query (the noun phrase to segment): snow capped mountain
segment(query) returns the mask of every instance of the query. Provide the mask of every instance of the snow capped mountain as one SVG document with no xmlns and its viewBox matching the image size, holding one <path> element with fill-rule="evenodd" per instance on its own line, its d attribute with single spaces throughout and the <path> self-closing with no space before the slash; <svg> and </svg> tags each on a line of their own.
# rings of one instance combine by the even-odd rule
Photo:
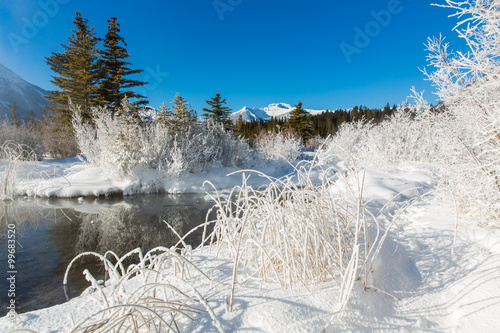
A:
<svg viewBox="0 0 500 333">
<path fill-rule="evenodd" d="M 3 120 L 6 116 L 9 120 L 11 116 L 11 107 L 14 102 L 16 103 L 18 118 L 27 121 L 29 116 L 30 109 L 33 109 L 36 118 L 41 118 L 43 110 L 43 106 L 47 104 L 47 100 L 44 96 L 48 94 L 45 90 L 26 81 L 5 66 L 0 63 L 0 118 Z"/>
<path fill-rule="evenodd" d="M 290 113 L 295 107 L 285 103 L 273 103 L 265 107 L 261 108 L 257 108 L 243 107 L 242 109 L 231 114 L 230 117 L 233 122 L 236 122 L 239 118 L 241 116 L 243 122 L 247 122 L 257 120 L 269 121 L 272 117 L 280 119 L 288 118 Z M 312 115 L 319 114 L 327 110 L 322 110 L 304 109 Z"/>
</svg>

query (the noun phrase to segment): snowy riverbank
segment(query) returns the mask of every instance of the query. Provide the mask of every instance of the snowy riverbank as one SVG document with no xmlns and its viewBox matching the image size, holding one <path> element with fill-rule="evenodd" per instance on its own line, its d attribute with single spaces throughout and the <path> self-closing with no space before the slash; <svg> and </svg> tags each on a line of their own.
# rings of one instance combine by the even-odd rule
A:
<svg viewBox="0 0 500 333">
<path fill-rule="evenodd" d="M 83 162 L 75 157 L 62 160 L 45 160 L 38 162 L 23 162 L 16 171 L 17 175 L 14 184 L 14 192 L 16 196 L 57 197 L 61 198 L 95 196 L 147 194 L 152 193 L 169 193 L 173 194 L 190 193 L 203 193 L 214 190 L 210 185 L 204 185 L 204 181 L 210 181 L 217 190 L 223 191 L 241 184 L 242 174 L 240 169 L 232 167 L 213 168 L 209 171 L 197 174 L 183 174 L 176 178 L 163 176 L 153 170 L 135 170 L 133 175 L 121 180 L 109 177 L 104 171 L 93 165 Z M 261 160 L 256 167 L 259 171 L 273 178 L 280 178 L 294 173 L 294 166 L 286 162 L 275 160 Z M 257 176 L 251 177 L 251 185 L 256 187 L 268 183 L 267 179 Z M 253 173 L 250 171 L 245 174 Z"/>
<path fill-rule="evenodd" d="M 478 221 L 461 218 L 457 220 L 453 201 L 444 193 L 435 190 L 437 175 L 433 167 L 423 164 L 407 163 L 388 170 L 372 170 L 367 172 L 364 179 L 363 201 L 374 214 L 384 205 L 384 215 L 395 215 L 407 203 L 425 193 L 430 193 L 406 209 L 391 230 L 375 263 L 368 282 L 370 287 L 365 291 L 361 281 L 355 281 L 350 300 L 342 312 L 336 313 L 340 291 L 337 281 L 329 280 L 308 287 L 309 291 L 302 287 L 288 290 L 273 282 L 260 284 L 253 271 L 240 272 L 235 290 L 233 312 L 227 312 L 227 303 L 231 292 L 232 260 L 225 249 L 217 256 L 215 249 L 204 248 L 193 251 L 192 262 L 212 280 L 205 278 L 199 271 L 190 268 L 184 280 L 174 277 L 173 267 L 163 270 L 160 281 L 174 285 L 191 297 L 194 289 L 205 299 L 225 331 L 278 332 L 318 332 L 353 331 L 422 331 L 496 332 L 500 326 L 498 315 L 500 307 L 500 231 L 478 226 Z M 53 307 L 19 315 L 13 323 L 6 317 L 0 319 L 0 326 L 6 331 L 14 329 L 29 329 L 38 332 L 65 332 L 106 306 L 103 296 L 96 291 Z M 94 169 L 68 160 L 58 166 L 52 179 L 40 184 L 38 195 L 73 194 L 77 196 L 101 192 L 91 192 L 93 186 L 99 185 L 101 191 L 112 189 L 125 189 L 130 185 L 113 183 L 104 185 Z M 186 332 L 217 331 L 216 324 L 200 301 L 193 304 L 199 313 L 189 313 L 193 320 L 179 319 L 180 330 Z M 135 277 L 119 290 L 120 297 L 110 298 L 112 286 L 105 288 L 104 293 L 118 305 L 145 283 L 142 277 Z M 228 170 L 219 170 L 213 174 L 199 175 L 181 185 L 171 186 L 180 192 L 189 190 L 197 177 L 219 177 Z M 90 179 L 94 182 L 84 186 L 84 181 Z"/>
</svg>

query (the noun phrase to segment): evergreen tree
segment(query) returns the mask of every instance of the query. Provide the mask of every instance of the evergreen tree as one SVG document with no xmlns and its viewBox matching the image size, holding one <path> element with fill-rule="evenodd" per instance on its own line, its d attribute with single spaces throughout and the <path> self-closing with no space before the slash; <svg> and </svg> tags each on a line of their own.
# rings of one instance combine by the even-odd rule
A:
<svg viewBox="0 0 500 333">
<path fill-rule="evenodd" d="M 52 52 L 51 56 L 45 58 L 46 62 L 54 73 L 51 82 L 60 90 L 50 91 L 48 96 L 49 104 L 48 109 L 53 112 L 56 129 L 66 131 L 71 129 L 72 114 L 67 101 L 71 99 L 72 103 L 81 107 L 82 116 L 85 121 L 91 119 L 91 107 L 96 105 L 97 89 L 98 80 L 99 80 L 97 68 L 98 50 L 97 44 L 99 40 L 94 31 L 95 27 L 90 28 L 88 25 L 88 20 L 83 18 L 79 12 L 76 12 L 76 16 L 74 22 L 76 29 L 72 30 L 73 35 L 67 39 L 68 45 L 61 44 L 65 53 L 60 53 Z"/>
<path fill-rule="evenodd" d="M 310 114 L 306 110 L 302 108 L 302 103 L 300 100 L 292 111 L 291 111 L 289 120 L 286 126 L 294 131 L 305 141 L 309 138 L 314 135 L 314 131 L 310 120 L 308 116 Z"/>
<path fill-rule="evenodd" d="M 30 112 L 29 113 L 27 125 L 29 130 L 32 131 L 34 130 L 36 122 L 35 120 L 35 116 L 32 108 L 30 108 Z"/>
<path fill-rule="evenodd" d="M 223 106 L 223 104 L 226 104 L 226 99 L 222 99 L 218 90 L 216 96 L 211 98 L 210 100 L 206 100 L 206 102 L 211 108 L 203 108 L 203 111 L 205 111 L 204 117 L 207 119 L 211 119 L 223 125 L 226 130 L 230 130 L 233 125 L 231 119 L 229 118 L 231 109 L 227 106 Z"/>
<path fill-rule="evenodd" d="M 16 127 L 20 127 L 22 125 L 22 121 L 17 117 L 17 107 L 15 102 L 14 101 L 11 107 L 11 121 L 12 125 Z"/>
<path fill-rule="evenodd" d="M 244 124 L 242 115 L 240 114 L 235 125 L 235 129 L 234 130 L 236 134 L 240 136 L 244 136 Z"/>
<path fill-rule="evenodd" d="M 138 69 L 134 70 L 129 67 L 131 63 L 126 61 L 130 56 L 125 48 L 126 44 L 124 38 L 119 35 L 120 30 L 120 26 L 116 21 L 117 17 L 111 17 L 108 21 L 108 30 L 103 42 L 103 49 L 100 53 L 101 57 L 98 62 L 100 82 L 98 92 L 98 99 L 100 104 L 108 106 L 113 113 L 121 107 L 122 100 L 126 95 L 129 100 L 135 98 L 140 99 L 130 104 L 137 107 L 148 103 L 145 97 L 129 89 L 139 86 L 142 86 L 148 83 L 127 78 L 130 75 L 142 73 L 144 71 Z"/>
<path fill-rule="evenodd" d="M 162 103 L 160 107 L 160 111 L 158 112 L 158 116 L 156 120 L 159 123 L 165 125 L 167 125 L 168 121 L 172 116 L 172 112 L 169 107 L 165 102 L 162 102 Z"/>
<path fill-rule="evenodd" d="M 126 123 L 131 124 L 143 125 L 143 120 L 141 117 L 140 112 L 140 108 L 134 104 L 130 102 L 127 96 L 125 95 L 121 101 L 121 107 L 117 110 L 116 111 L 116 115 L 122 118 Z"/>
<path fill-rule="evenodd" d="M 186 131 L 190 125 L 197 121 L 196 120 L 195 111 L 189 107 L 189 105 L 183 97 L 182 98 L 178 92 L 171 103 L 172 105 L 171 117 L 168 121 L 169 126 L 176 132 Z"/>
</svg>

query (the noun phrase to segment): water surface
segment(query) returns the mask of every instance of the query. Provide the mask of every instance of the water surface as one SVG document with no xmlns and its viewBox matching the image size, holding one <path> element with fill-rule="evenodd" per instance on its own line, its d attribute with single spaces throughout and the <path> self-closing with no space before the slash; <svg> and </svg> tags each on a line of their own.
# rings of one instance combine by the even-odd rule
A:
<svg viewBox="0 0 500 333">
<path fill-rule="evenodd" d="M 4 316 L 7 312 L 6 306 L 9 301 L 8 262 L 7 235 L 9 228 L 15 225 L 16 239 L 16 277 L 15 288 L 16 312 L 21 313 L 65 302 L 67 297 L 72 298 L 81 294 L 89 285 L 81 273 L 87 268 L 96 277 L 103 278 L 101 261 L 89 257 L 78 264 L 70 273 L 66 296 L 63 286 L 63 279 L 66 268 L 70 261 L 81 252 L 93 251 L 103 254 L 110 249 L 120 256 L 139 246 L 145 251 L 158 246 L 170 247 L 179 240 L 163 221 L 167 221 L 179 235 L 183 235 L 196 226 L 204 222 L 207 212 L 213 203 L 204 199 L 203 195 L 144 195 L 119 198 L 51 199 L 20 199 L 13 201 L 0 202 L 0 266 L 0 297 L 1 303 L 0 316 Z M 187 238 L 187 243 L 196 246 L 201 242 L 201 231 Z"/>
</svg>

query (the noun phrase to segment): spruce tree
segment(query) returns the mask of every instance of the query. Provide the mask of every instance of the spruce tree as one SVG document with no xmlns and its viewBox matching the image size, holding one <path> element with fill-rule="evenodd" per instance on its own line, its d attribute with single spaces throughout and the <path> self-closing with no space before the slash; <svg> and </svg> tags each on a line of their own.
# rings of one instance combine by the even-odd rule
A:
<svg viewBox="0 0 500 333">
<path fill-rule="evenodd" d="M 211 119 L 214 121 L 223 125 L 225 130 L 230 130 L 233 125 L 231 119 L 229 118 L 231 109 L 227 106 L 223 106 L 223 104 L 226 104 L 226 99 L 221 99 L 220 92 L 216 91 L 216 96 L 211 98 L 210 100 L 206 100 L 206 102 L 211 108 L 202 108 L 205 113 L 203 116 L 207 119 Z"/>
<path fill-rule="evenodd" d="M 161 124 L 166 125 L 168 124 L 168 120 L 172 117 L 172 111 L 171 111 L 169 106 L 164 102 L 162 102 L 156 121 L 157 122 Z"/>
<path fill-rule="evenodd" d="M 73 35 L 67 38 L 68 45 L 61 45 L 65 51 L 62 53 L 52 52 L 51 56 L 45 58 L 46 62 L 54 73 L 51 81 L 59 90 L 49 91 L 47 110 L 53 111 L 53 118 L 56 131 L 57 130 L 67 131 L 71 130 L 72 113 L 67 101 L 70 99 L 74 105 L 80 106 L 83 119 L 88 121 L 91 117 L 91 107 L 96 105 L 97 90 L 99 77 L 97 68 L 98 52 L 98 39 L 94 31 L 95 27 L 88 27 L 88 20 L 83 18 L 79 12 L 76 12 L 74 23 L 76 27 L 73 31 Z"/>
<path fill-rule="evenodd" d="M 176 128 L 180 130 L 184 130 L 191 124 L 196 121 L 195 115 L 195 111 L 189 107 L 189 105 L 183 97 L 182 98 L 178 92 L 171 103 L 172 105 L 172 120 Z"/>
<path fill-rule="evenodd" d="M 287 123 L 287 127 L 291 129 L 295 132 L 305 141 L 315 134 L 311 122 L 309 118 L 309 113 L 302 107 L 302 103 L 300 100 L 292 111 L 291 111 L 289 119 Z"/>
<path fill-rule="evenodd" d="M 13 103 L 11 106 L 11 124 L 16 127 L 20 127 L 22 124 L 21 120 L 18 118 L 17 113 L 17 107 L 15 102 L 13 102 Z"/>
<path fill-rule="evenodd" d="M 27 127 L 28 125 L 28 130 L 33 131 L 35 127 L 36 122 L 34 113 L 32 108 L 30 108 L 30 110 L 28 118 Z"/>
<path fill-rule="evenodd" d="M 145 98 L 145 97 L 129 89 L 147 84 L 148 83 L 127 78 L 130 75 L 142 73 L 144 70 L 136 69 L 134 70 L 129 67 L 131 63 L 126 61 L 130 56 L 125 47 L 127 45 L 123 37 L 119 36 L 120 30 L 120 24 L 116 23 L 117 17 L 111 17 L 108 21 L 108 30 L 103 42 L 103 48 L 100 53 L 101 57 L 98 62 L 100 82 L 98 92 L 98 99 L 100 104 L 107 106 L 114 114 L 122 105 L 122 101 L 126 95 L 129 100 L 135 98 L 140 100 L 129 103 L 137 107 L 145 105 L 149 102 Z"/>
</svg>

